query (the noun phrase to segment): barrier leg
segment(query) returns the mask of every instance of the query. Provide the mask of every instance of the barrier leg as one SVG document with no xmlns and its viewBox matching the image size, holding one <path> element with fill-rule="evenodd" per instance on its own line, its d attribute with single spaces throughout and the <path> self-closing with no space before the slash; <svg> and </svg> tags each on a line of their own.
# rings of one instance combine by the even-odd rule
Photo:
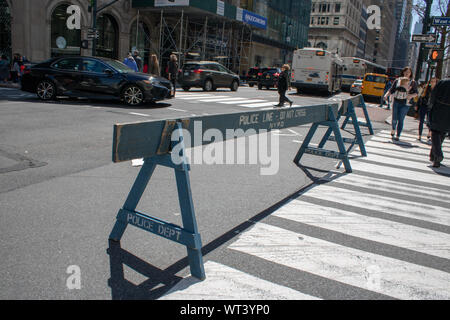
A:
<svg viewBox="0 0 450 320">
<path fill-rule="evenodd" d="M 367 154 L 364 142 L 362 135 L 354 106 L 352 101 L 349 101 L 349 111 L 355 131 L 355 135 L 356 143 L 358 143 L 361 153 L 362 157 L 367 157 Z M 350 151 L 353 146 L 347 151 L 350 152 Z"/>
<path fill-rule="evenodd" d="M 344 164 L 347 173 L 351 173 L 352 171 L 351 165 L 348 156 L 340 130 L 338 123 L 334 114 L 332 110 L 330 108 L 329 112 L 329 116 L 331 123 L 331 128 L 333 131 L 340 154 L 344 156 L 342 160 Z"/>
<path fill-rule="evenodd" d="M 144 164 L 140 171 L 123 207 L 123 209 L 131 211 L 135 211 L 136 208 L 143 194 L 154 171 L 156 164 L 153 163 L 146 159 L 145 158 Z M 119 241 L 123 235 L 128 224 L 120 220 L 116 220 L 114 227 L 109 237 L 110 240 Z"/>
<path fill-rule="evenodd" d="M 307 135 L 294 160 L 294 163 L 299 164 L 302 157 L 309 145 L 316 131 L 320 124 L 314 123 L 311 128 Z"/>
<path fill-rule="evenodd" d="M 185 148 L 182 133 L 182 127 L 181 122 L 177 124 L 179 132 L 180 142 L 182 146 L 181 150 L 182 164 L 181 168 L 175 169 L 175 173 L 182 219 L 184 230 L 193 234 L 198 234 L 198 227 L 196 221 L 189 175 L 189 168 L 185 153 Z M 195 248 L 187 247 L 187 252 L 191 275 L 201 280 L 206 279 L 201 250 L 201 241 L 197 241 Z"/>
<path fill-rule="evenodd" d="M 363 98 L 363 96 L 360 96 L 360 106 L 363 108 L 364 116 L 365 114 L 366 124 L 369 130 L 370 135 L 374 135 L 374 131 L 372 125 L 367 108 L 367 107 Z"/>
</svg>

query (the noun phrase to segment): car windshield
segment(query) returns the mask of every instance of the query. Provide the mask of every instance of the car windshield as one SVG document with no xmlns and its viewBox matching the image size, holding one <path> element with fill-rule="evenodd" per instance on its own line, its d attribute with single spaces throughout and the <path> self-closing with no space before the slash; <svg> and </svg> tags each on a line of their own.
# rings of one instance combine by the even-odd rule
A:
<svg viewBox="0 0 450 320">
<path fill-rule="evenodd" d="M 115 60 L 107 60 L 109 61 L 105 61 L 108 65 L 112 66 L 114 69 L 120 73 L 130 73 L 135 72 L 134 70 L 130 68 L 126 65 L 119 61 Z"/>
<path fill-rule="evenodd" d="M 269 69 L 265 72 L 271 74 L 279 73 L 279 70 L 277 69 Z"/>
<path fill-rule="evenodd" d="M 199 65 L 197 64 L 185 64 L 183 68 L 186 71 L 190 71 L 194 70 L 199 69 Z"/>
<path fill-rule="evenodd" d="M 385 83 L 386 82 L 386 78 L 384 77 L 372 75 L 367 75 L 366 77 L 366 81 L 371 82 L 381 83 Z"/>
</svg>

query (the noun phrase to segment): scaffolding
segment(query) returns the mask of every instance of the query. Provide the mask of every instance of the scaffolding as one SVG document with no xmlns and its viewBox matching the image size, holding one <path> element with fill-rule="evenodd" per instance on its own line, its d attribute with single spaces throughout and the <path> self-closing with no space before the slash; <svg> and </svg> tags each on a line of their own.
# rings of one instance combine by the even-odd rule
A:
<svg viewBox="0 0 450 320">
<path fill-rule="evenodd" d="M 180 67 L 187 61 L 200 60 L 217 61 L 234 72 L 240 74 L 250 68 L 251 46 L 253 32 L 251 27 L 238 21 L 232 21 L 222 17 L 211 15 L 203 15 L 189 12 L 189 15 L 183 10 L 180 12 L 165 12 L 162 9 L 160 13 L 159 34 L 159 42 L 157 52 L 163 73 L 167 65 L 170 55 L 174 54 L 178 55 Z"/>
</svg>

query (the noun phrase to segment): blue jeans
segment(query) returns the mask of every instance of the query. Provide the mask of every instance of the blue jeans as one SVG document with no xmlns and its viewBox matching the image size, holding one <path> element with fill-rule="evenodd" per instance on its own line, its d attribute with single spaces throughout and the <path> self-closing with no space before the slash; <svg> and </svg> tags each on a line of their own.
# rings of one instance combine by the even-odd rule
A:
<svg viewBox="0 0 450 320">
<path fill-rule="evenodd" d="M 397 137 L 400 137 L 401 134 L 403 129 L 404 123 L 405 118 L 409 110 L 410 106 L 409 106 L 404 103 L 399 102 L 394 100 L 393 110 L 392 123 L 392 130 L 397 130 Z"/>
</svg>

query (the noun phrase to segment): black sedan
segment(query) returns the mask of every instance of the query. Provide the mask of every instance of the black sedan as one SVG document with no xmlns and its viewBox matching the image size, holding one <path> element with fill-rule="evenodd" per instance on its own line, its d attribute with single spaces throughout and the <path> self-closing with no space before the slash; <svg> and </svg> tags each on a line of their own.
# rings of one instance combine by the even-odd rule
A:
<svg viewBox="0 0 450 320">
<path fill-rule="evenodd" d="M 172 86 L 168 79 L 136 72 L 119 61 L 105 58 L 93 57 L 58 57 L 32 66 L 22 79 L 22 90 L 34 93 L 42 100 L 52 100 L 59 96 L 98 98 L 107 99 L 113 97 L 119 98 L 128 105 L 137 106 L 145 102 L 156 101 L 171 98 Z"/>
</svg>

